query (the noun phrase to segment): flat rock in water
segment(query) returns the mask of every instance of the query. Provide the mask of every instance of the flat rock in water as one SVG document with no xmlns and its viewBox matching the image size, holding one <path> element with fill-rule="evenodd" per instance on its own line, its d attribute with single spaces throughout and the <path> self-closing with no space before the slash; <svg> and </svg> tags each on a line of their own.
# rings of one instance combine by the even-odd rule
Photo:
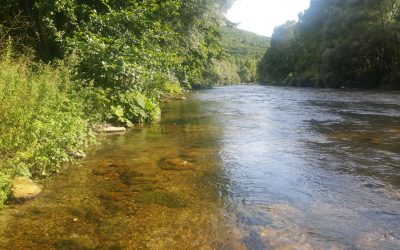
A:
<svg viewBox="0 0 400 250">
<path fill-rule="evenodd" d="M 41 193 L 42 189 L 39 185 L 35 184 L 33 181 L 26 177 L 17 177 L 13 180 L 11 188 L 11 195 L 13 199 L 13 200 L 18 202 L 27 200 L 35 198 L 35 197 Z"/>
<path fill-rule="evenodd" d="M 124 127 L 115 127 L 111 126 L 109 127 L 105 127 L 103 130 L 103 132 L 108 133 L 117 133 L 126 132 L 126 128 Z"/>
<path fill-rule="evenodd" d="M 177 100 L 185 100 L 188 99 L 184 96 L 175 96 L 174 99 Z"/>
</svg>

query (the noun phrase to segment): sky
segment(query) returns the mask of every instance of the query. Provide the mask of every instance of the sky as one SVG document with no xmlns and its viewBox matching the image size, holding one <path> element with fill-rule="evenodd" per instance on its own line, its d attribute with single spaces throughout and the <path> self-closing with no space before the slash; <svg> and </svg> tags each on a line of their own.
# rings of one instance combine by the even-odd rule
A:
<svg viewBox="0 0 400 250">
<path fill-rule="evenodd" d="M 298 20 L 298 14 L 309 7 L 310 0 L 237 0 L 227 14 L 227 18 L 231 21 L 236 23 L 240 23 L 239 28 L 257 33 L 258 34 L 271 37 L 274 27 L 278 26 L 284 23 L 288 20 Z"/>
</svg>

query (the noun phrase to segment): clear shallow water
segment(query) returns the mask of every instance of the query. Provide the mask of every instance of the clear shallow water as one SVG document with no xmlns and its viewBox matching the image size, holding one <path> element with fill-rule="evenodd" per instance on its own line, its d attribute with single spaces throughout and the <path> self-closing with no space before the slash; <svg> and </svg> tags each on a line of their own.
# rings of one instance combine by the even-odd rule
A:
<svg viewBox="0 0 400 250">
<path fill-rule="evenodd" d="M 0 248 L 25 249 L 286 249 L 400 249 L 400 93 L 382 93 L 254 86 L 233 86 L 211 89 L 192 96 L 185 101 L 174 101 L 165 105 L 161 124 L 131 130 L 127 135 L 113 137 L 79 166 L 71 167 L 52 180 L 44 183 L 45 191 L 39 198 L 23 205 L 13 206 L 0 211 Z"/>
</svg>

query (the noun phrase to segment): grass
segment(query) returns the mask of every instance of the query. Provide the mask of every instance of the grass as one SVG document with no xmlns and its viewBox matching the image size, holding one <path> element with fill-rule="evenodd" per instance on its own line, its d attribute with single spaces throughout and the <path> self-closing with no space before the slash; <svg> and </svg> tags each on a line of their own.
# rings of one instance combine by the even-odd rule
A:
<svg viewBox="0 0 400 250">
<path fill-rule="evenodd" d="M 89 143 L 94 138 L 89 125 L 89 115 L 85 110 L 85 91 L 79 90 L 71 79 L 71 74 L 67 67 L 61 65 L 53 66 L 44 64 L 34 63 L 27 59 L 13 60 L 6 56 L 0 60 L 0 196 L 0 205 L 5 201 L 9 192 L 11 179 L 18 175 L 33 177 L 42 177 L 57 171 L 61 164 L 71 160 L 73 153 L 82 151 Z"/>
</svg>

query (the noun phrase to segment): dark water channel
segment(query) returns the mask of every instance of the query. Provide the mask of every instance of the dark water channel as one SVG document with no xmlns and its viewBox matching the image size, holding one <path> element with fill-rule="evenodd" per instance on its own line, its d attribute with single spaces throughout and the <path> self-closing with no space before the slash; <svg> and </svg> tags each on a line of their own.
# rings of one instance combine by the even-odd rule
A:
<svg viewBox="0 0 400 250">
<path fill-rule="evenodd" d="M 110 137 L 103 146 L 77 166 L 70 167 L 54 178 L 43 183 L 45 190 L 39 198 L 23 205 L 13 205 L 0 211 L 0 249 L 316 249 L 400 249 L 400 93 L 303 89 L 254 86 L 217 87 L 194 95 L 183 101 L 173 101 L 165 105 L 161 124 L 132 129 L 126 135 Z"/>
</svg>

